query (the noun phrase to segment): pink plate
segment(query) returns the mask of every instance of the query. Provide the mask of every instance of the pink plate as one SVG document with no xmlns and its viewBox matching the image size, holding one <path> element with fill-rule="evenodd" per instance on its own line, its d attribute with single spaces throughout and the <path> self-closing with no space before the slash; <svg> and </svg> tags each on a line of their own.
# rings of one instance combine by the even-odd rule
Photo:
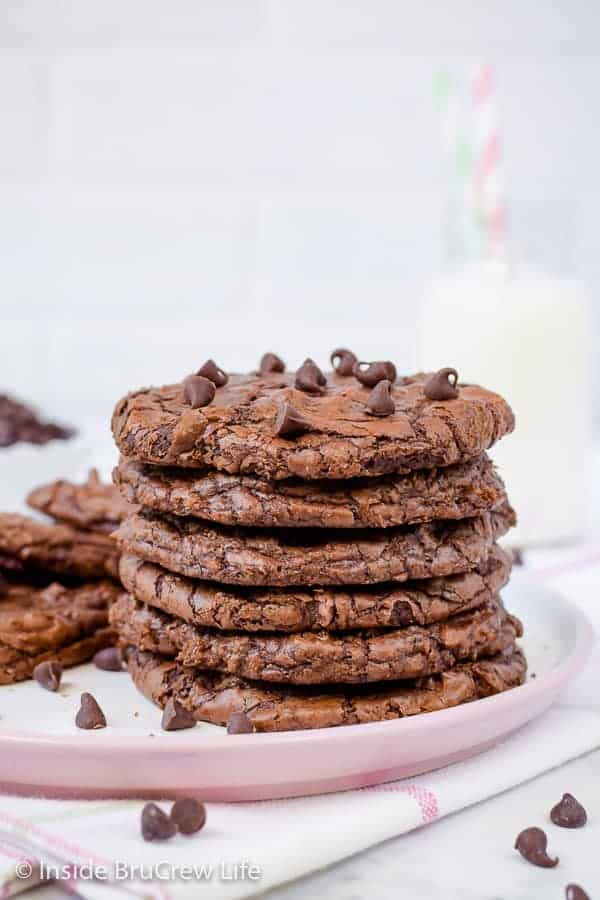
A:
<svg viewBox="0 0 600 900">
<path fill-rule="evenodd" d="M 524 620 L 526 636 L 523 643 L 534 678 L 513 691 L 447 710 L 394 721 L 311 731 L 227 736 L 222 728 L 203 724 L 190 731 L 161 733 L 159 711 L 137 693 L 126 674 L 101 672 L 88 665 L 66 672 L 59 694 L 49 694 L 32 682 L 0 688 L 0 789 L 4 791 L 65 797 L 154 797 L 197 794 L 211 801 L 237 801 L 298 796 L 366 786 L 422 773 L 467 758 L 493 745 L 547 709 L 584 664 L 591 648 L 593 629 L 583 614 L 560 596 L 517 572 L 504 596 L 507 606 Z M 92 691 L 106 712 L 110 727 L 98 732 L 80 732 L 73 723 L 82 690 Z"/>
</svg>

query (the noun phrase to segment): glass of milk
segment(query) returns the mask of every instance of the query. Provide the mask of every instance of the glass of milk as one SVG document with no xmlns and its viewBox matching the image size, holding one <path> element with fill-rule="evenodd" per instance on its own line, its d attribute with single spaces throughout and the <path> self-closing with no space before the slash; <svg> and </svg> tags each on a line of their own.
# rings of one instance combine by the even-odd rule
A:
<svg viewBox="0 0 600 900">
<path fill-rule="evenodd" d="M 516 414 L 516 430 L 490 451 L 506 484 L 510 498 L 518 514 L 519 524 L 509 537 L 512 544 L 535 545 L 573 540 L 583 535 L 587 522 L 589 483 L 588 461 L 591 435 L 590 350 L 587 300 L 581 285 L 576 280 L 556 278 L 531 269 L 512 270 L 501 261 L 475 263 L 435 280 L 425 300 L 420 343 L 420 365 L 426 372 L 450 365 L 458 369 L 461 381 L 477 383 L 503 394 Z"/>
</svg>

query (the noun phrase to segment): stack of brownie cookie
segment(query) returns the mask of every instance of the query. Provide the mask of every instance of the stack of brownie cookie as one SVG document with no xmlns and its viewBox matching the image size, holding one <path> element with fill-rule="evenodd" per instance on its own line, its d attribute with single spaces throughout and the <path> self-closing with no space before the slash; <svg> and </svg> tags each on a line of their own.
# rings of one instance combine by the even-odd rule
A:
<svg viewBox="0 0 600 900">
<path fill-rule="evenodd" d="M 122 552 L 120 575 L 127 592 L 112 608 L 111 620 L 128 652 L 129 671 L 140 690 L 161 707 L 177 705 L 186 717 L 225 725 L 236 715 L 249 730 L 272 731 L 369 722 L 444 708 L 506 690 L 522 682 L 527 664 L 515 641 L 522 626 L 504 607 L 499 592 L 510 576 L 511 558 L 496 542 L 516 521 L 505 490 L 485 450 L 514 428 L 513 412 L 501 397 L 475 385 L 458 384 L 454 370 L 398 378 L 392 362 L 361 363 L 347 349 L 332 353 L 334 371 L 325 375 L 311 359 L 291 374 L 277 356 L 266 353 L 256 374 L 228 376 L 211 360 L 181 384 L 135 391 L 116 405 L 112 432 L 123 457 L 113 476 L 128 501 L 140 508 L 123 522 L 115 535 Z"/>
<path fill-rule="evenodd" d="M 54 522 L 44 523 L 22 515 L 0 513 L 0 684 L 12 683 L 31 677 L 41 664 L 50 662 L 64 667 L 87 661 L 98 651 L 115 642 L 108 623 L 108 609 L 122 591 L 118 578 L 118 550 L 110 535 L 128 508 L 113 486 L 102 484 L 94 472 L 85 484 L 77 485 L 62 481 L 36 489 L 27 498 L 31 506 L 52 516 Z M 44 686 L 55 683 L 54 675 Z"/>
</svg>

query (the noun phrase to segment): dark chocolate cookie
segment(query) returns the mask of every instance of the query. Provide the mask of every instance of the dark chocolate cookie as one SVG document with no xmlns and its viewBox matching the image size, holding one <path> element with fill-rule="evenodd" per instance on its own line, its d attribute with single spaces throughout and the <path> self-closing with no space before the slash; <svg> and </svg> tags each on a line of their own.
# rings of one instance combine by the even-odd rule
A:
<svg viewBox="0 0 600 900">
<path fill-rule="evenodd" d="M 37 664 L 49 660 L 56 661 L 65 667 L 84 662 L 92 657 L 96 651 L 113 643 L 115 638 L 108 625 L 108 608 L 120 594 L 120 588 L 110 581 L 97 581 L 70 588 L 54 583 L 42 589 L 23 583 L 9 583 L 0 603 L 0 684 L 7 684 L 30 678 Z"/>
<path fill-rule="evenodd" d="M 514 524 L 515 514 L 506 501 L 502 507 L 472 519 L 362 531 L 310 529 L 239 529 L 205 523 L 197 519 L 160 516 L 146 511 L 128 518 L 114 535 L 123 551 L 159 564 L 168 570 L 192 577 L 229 584 L 282 586 L 301 585 L 370 584 L 387 581 L 401 581 L 449 575 L 476 569 L 487 560 L 494 541 Z"/>
<path fill-rule="evenodd" d="M 406 475 L 393 475 L 344 481 L 303 481 L 296 479 L 269 481 L 252 475 L 230 474 L 209 469 L 199 470 L 154 466 L 123 459 L 113 473 L 114 479 L 130 502 L 160 512 L 183 516 L 193 516 L 223 524 L 266 527 L 313 527 L 346 528 L 384 527 L 443 519 L 460 519 L 475 516 L 495 507 L 504 497 L 504 486 L 490 459 L 483 454 L 474 460 L 444 468 L 419 470 Z"/>
<path fill-rule="evenodd" d="M 120 576 L 125 589 L 139 600 L 197 626 L 231 631 L 268 632 L 336 631 L 412 625 L 428 625 L 481 606 L 493 598 L 508 581 L 513 556 L 496 545 L 482 569 L 461 574 L 406 583 L 344 588 L 231 588 L 174 574 L 154 564 L 133 556 L 124 555 L 120 562 Z"/>
<path fill-rule="evenodd" d="M 124 456 L 157 465 L 208 466 L 230 473 L 252 473 L 275 480 L 297 476 L 303 479 L 343 479 L 442 466 L 473 459 L 514 428 L 512 410 L 500 396 L 475 385 L 460 385 L 457 398 L 440 401 L 428 399 L 423 391 L 429 376 L 422 374 L 396 381 L 391 391 L 394 413 L 383 417 L 372 415 L 367 405 L 372 390 L 354 378 L 328 373 L 325 386 L 318 385 L 318 392 L 296 389 L 294 374 L 264 373 L 253 375 L 231 375 L 226 385 L 217 387 L 215 397 L 208 405 L 192 406 L 183 384 L 137 390 L 121 400 L 114 411 L 112 423 L 114 438 Z"/>
<path fill-rule="evenodd" d="M 110 620 L 121 641 L 141 649 L 176 658 L 182 665 L 232 673 L 246 678 L 289 684 L 361 683 L 415 678 L 441 672 L 463 661 L 494 655 L 507 649 L 522 632 L 520 622 L 507 613 L 497 597 L 480 608 L 437 624 L 426 626 L 410 626 L 400 629 L 334 633 L 328 632 L 269 635 L 216 632 L 201 629 L 140 603 L 128 595 L 124 595 L 111 607 Z"/>
<path fill-rule="evenodd" d="M 111 484 L 104 484 L 100 479 L 96 470 L 91 470 L 86 483 L 76 484 L 62 479 L 35 489 L 28 495 L 27 502 L 30 507 L 46 514 L 59 521 L 78 528 L 108 534 L 115 530 L 129 512 L 134 511 L 123 497 L 117 487 Z"/>
<path fill-rule="evenodd" d="M 20 514 L 0 513 L 0 569 L 20 573 L 51 573 L 86 578 L 111 576 L 118 577 L 118 555 L 115 543 L 109 536 L 74 529 L 66 525 L 41 523 Z"/>
<path fill-rule="evenodd" d="M 128 668 L 135 684 L 147 698 L 163 709 L 169 699 L 174 699 L 198 720 L 224 726 L 235 712 L 245 711 L 257 732 L 267 732 L 309 729 L 390 720 L 444 709 L 506 691 L 523 683 L 526 671 L 526 661 L 521 651 L 514 647 L 495 657 L 458 666 L 443 673 L 414 681 L 376 686 L 372 685 L 325 688 L 296 688 L 249 681 L 235 676 L 186 668 L 173 661 L 166 661 L 158 655 L 131 649 L 128 655 Z"/>
</svg>

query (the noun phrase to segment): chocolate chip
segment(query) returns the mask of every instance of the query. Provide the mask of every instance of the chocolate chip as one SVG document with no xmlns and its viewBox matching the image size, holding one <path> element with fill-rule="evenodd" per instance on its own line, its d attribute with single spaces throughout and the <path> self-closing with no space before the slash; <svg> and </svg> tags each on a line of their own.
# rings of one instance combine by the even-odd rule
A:
<svg viewBox="0 0 600 900">
<path fill-rule="evenodd" d="M 425 396 L 429 399 L 437 401 L 442 401 L 457 398 L 459 393 L 457 388 L 458 374 L 455 369 L 446 367 L 441 369 L 430 377 L 424 387 Z"/>
<path fill-rule="evenodd" d="M 270 352 L 264 354 L 260 362 L 259 369 L 260 373 L 281 373 L 285 371 L 285 364 L 282 359 L 275 354 Z"/>
<path fill-rule="evenodd" d="M 40 686 L 49 691 L 56 692 L 59 688 L 63 670 L 62 664 L 55 660 L 51 660 L 40 663 L 33 669 L 33 678 Z"/>
<path fill-rule="evenodd" d="M 575 884 L 570 884 L 566 886 L 565 893 L 566 900 L 590 900 L 588 894 L 579 886 Z"/>
<path fill-rule="evenodd" d="M 565 793 L 560 802 L 553 807 L 550 813 L 550 817 L 553 823 L 561 827 L 570 828 L 578 828 L 584 826 L 587 821 L 587 814 L 585 808 L 578 802 L 574 796 L 569 793 Z"/>
<path fill-rule="evenodd" d="M 124 663 L 122 652 L 119 647 L 110 647 L 99 651 L 94 655 L 93 660 L 94 665 L 99 669 L 107 671 L 123 671 Z"/>
<path fill-rule="evenodd" d="M 216 392 L 214 383 L 210 380 L 202 376 L 194 375 L 185 379 L 184 384 L 184 397 L 193 409 L 203 407 L 211 403 L 214 398 Z"/>
<path fill-rule="evenodd" d="M 307 358 L 297 372 L 295 378 L 295 387 L 304 392 L 318 394 L 323 393 L 326 382 L 326 378 L 320 369 L 312 359 Z"/>
<path fill-rule="evenodd" d="M 9 591 L 9 584 L 6 578 L 0 573 L 0 599 L 6 597 Z"/>
<path fill-rule="evenodd" d="M 299 435 L 305 433 L 311 429 L 310 423 L 302 416 L 288 403 L 283 402 L 280 406 L 275 422 L 275 435 L 282 437 L 290 437 Z"/>
<path fill-rule="evenodd" d="M 206 810 L 204 805 L 198 801 L 192 798 L 181 798 L 176 801 L 171 809 L 170 818 L 180 833 L 187 835 L 195 833 L 202 829 L 206 822 Z"/>
<path fill-rule="evenodd" d="M 102 710 L 95 699 L 90 693 L 84 692 L 81 696 L 81 703 L 80 708 L 76 716 L 75 723 L 77 727 L 87 730 L 98 729 L 106 727 L 106 719 Z"/>
<path fill-rule="evenodd" d="M 254 729 L 251 721 L 247 714 L 242 711 L 232 713 L 227 724 L 227 734 L 243 734 L 252 733 Z"/>
<path fill-rule="evenodd" d="M 209 380 L 217 387 L 222 387 L 228 382 L 228 375 L 219 367 L 217 365 L 213 359 L 208 359 L 196 373 L 197 376 L 203 377 Z"/>
<path fill-rule="evenodd" d="M 524 564 L 523 550 L 519 547 L 512 547 L 513 564 L 516 566 L 523 566 Z"/>
<path fill-rule="evenodd" d="M 515 843 L 515 847 L 528 862 L 540 867 L 551 868 L 556 866 L 559 862 L 559 858 L 551 858 L 546 854 L 547 844 L 547 837 L 545 833 L 541 828 L 535 827 L 530 827 L 521 832 L 518 836 Z"/>
<path fill-rule="evenodd" d="M 396 379 L 397 374 L 395 365 L 390 361 L 364 362 L 354 362 L 352 373 L 362 385 L 373 387 L 381 381 L 387 380 L 393 383 Z"/>
<path fill-rule="evenodd" d="M 176 826 L 161 808 L 154 803 L 148 803 L 142 808 L 141 821 L 141 827 L 142 835 L 145 841 L 159 841 L 166 840 L 174 836 L 176 832 Z"/>
<path fill-rule="evenodd" d="M 163 730 L 168 731 L 183 730 L 195 727 L 196 721 L 192 715 L 174 699 L 170 698 L 165 705 L 161 721 L 161 726 Z"/>
<path fill-rule="evenodd" d="M 353 365 L 358 362 L 356 355 L 349 350 L 344 348 L 338 348 L 331 353 L 330 360 L 334 371 L 339 375 L 345 377 L 353 375 Z"/>
<path fill-rule="evenodd" d="M 372 415 L 384 417 L 392 414 L 395 409 L 395 405 L 391 395 L 391 382 L 388 380 L 383 380 L 373 387 L 366 404 L 366 412 Z"/>
</svg>

